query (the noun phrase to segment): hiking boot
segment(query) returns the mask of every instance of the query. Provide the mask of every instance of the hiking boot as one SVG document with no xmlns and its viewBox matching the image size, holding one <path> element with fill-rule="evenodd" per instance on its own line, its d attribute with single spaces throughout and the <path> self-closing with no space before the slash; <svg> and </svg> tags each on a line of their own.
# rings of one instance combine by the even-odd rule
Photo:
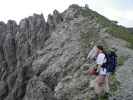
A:
<svg viewBox="0 0 133 100">
<path fill-rule="evenodd" d="M 89 99 L 91 100 L 98 100 L 98 95 L 96 93 L 94 96 Z"/>
<path fill-rule="evenodd" d="M 106 91 L 104 95 L 107 96 L 112 96 L 111 93 L 107 92 Z"/>
</svg>

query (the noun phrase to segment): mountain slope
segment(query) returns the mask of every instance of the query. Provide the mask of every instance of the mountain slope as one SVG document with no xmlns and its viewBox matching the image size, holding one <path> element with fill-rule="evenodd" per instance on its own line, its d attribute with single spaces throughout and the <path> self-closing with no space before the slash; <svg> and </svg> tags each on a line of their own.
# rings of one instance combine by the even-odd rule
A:
<svg viewBox="0 0 133 100">
<path fill-rule="evenodd" d="M 0 100 L 88 100 L 94 93 L 89 87 L 89 83 L 92 77 L 87 74 L 87 70 L 91 65 L 86 64 L 87 60 L 86 57 L 89 51 L 94 45 L 101 44 L 105 45 L 105 48 L 114 47 L 118 50 L 118 56 L 123 57 L 128 60 L 128 58 L 131 59 L 132 51 L 127 48 L 127 46 L 132 44 L 132 40 L 133 38 L 129 36 L 128 32 L 125 27 L 118 26 L 102 16 L 95 12 L 85 7 L 80 7 L 77 5 L 72 5 L 62 13 L 59 13 L 56 9 L 53 13 L 53 15 L 48 15 L 47 23 L 42 15 L 35 14 L 24 19 L 23 18 L 20 22 L 18 26 L 15 21 L 9 20 L 7 24 L 0 22 L 0 92 Z M 120 93 L 118 97 L 124 94 Z M 126 62 L 125 65 L 122 66 L 127 66 Z M 111 92 L 116 92 L 115 90 Z M 119 77 L 119 71 L 118 74 Z"/>
</svg>

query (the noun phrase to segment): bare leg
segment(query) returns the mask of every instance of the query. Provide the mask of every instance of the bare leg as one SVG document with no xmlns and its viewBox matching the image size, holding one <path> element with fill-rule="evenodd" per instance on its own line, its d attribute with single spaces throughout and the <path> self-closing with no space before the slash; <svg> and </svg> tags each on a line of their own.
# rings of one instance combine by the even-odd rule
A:
<svg viewBox="0 0 133 100">
<path fill-rule="evenodd" d="M 105 90 L 108 94 L 109 92 L 109 75 L 107 75 L 105 79 Z"/>
</svg>

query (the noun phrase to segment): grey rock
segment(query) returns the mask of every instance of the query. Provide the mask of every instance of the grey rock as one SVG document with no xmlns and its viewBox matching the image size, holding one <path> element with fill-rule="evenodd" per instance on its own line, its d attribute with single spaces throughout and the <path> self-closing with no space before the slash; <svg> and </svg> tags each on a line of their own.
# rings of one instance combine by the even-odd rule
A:
<svg viewBox="0 0 133 100">
<path fill-rule="evenodd" d="M 54 30 L 55 28 L 54 20 L 52 15 L 50 14 L 49 13 L 47 21 L 49 29 L 50 32 Z"/>
<path fill-rule="evenodd" d="M 8 92 L 8 88 L 6 82 L 2 81 L 0 81 L 0 99 L 3 100 L 4 97 L 6 96 Z"/>
<path fill-rule="evenodd" d="M 62 15 L 56 10 L 54 10 L 53 13 L 53 20 L 56 27 L 57 25 L 57 24 L 61 23 L 63 20 Z"/>
<path fill-rule="evenodd" d="M 22 100 L 25 94 L 27 83 L 28 85 L 28 80 L 34 75 L 33 71 L 31 67 L 31 64 L 29 63 L 25 65 L 20 65 L 16 66 L 18 67 L 16 71 L 11 74 L 8 78 L 7 82 L 8 84 L 9 92 L 6 98 L 4 99 L 7 100 Z"/>
<path fill-rule="evenodd" d="M 3 80 L 7 77 L 8 70 L 7 69 L 8 67 L 6 61 L 2 61 L 0 64 L 0 79 Z"/>
<path fill-rule="evenodd" d="M 37 48 L 38 49 L 39 49 L 43 47 L 44 43 L 50 35 L 49 34 L 48 29 L 48 25 L 47 25 L 43 16 L 43 15 L 34 14 L 34 15 L 20 21 L 19 27 L 19 31 L 16 35 L 17 47 L 18 45 L 17 50 L 17 55 L 18 57 L 16 58 L 20 59 L 24 59 L 33 55 L 34 55 L 34 54 Z M 25 55 L 24 57 L 22 56 Z M 26 49 L 23 49 L 24 48 Z"/>
<path fill-rule="evenodd" d="M 63 14 L 64 21 L 74 20 L 72 19 L 77 18 L 80 16 L 80 7 L 78 5 L 72 4 L 74 5 L 69 6 L 68 10 L 66 10 Z"/>
<path fill-rule="evenodd" d="M 8 20 L 7 27 L 7 33 L 10 33 L 15 36 L 16 32 L 17 34 L 18 28 L 18 27 L 15 21 L 11 20 Z"/>
<path fill-rule="evenodd" d="M 54 30 L 59 23 L 63 22 L 63 18 L 61 14 L 56 10 L 54 10 L 53 13 L 53 15 L 49 14 L 48 17 L 47 21 L 49 28 L 49 30 L 50 32 Z"/>
<path fill-rule="evenodd" d="M 54 96 L 52 91 L 51 90 L 44 82 L 40 81 L 37 77 L 33 77 L 29 82 L 27 86 L 26 94 L 24 98 L 24 100 L 56 100 Z"/>
<path fill-rule="evenodd" d="M 16 54 L 16 45 L 14 36 L 10 33 L 9 32 L 6 36 L 3 46 L 4 53 L 5 59 L 8 65 L 8 70 L 9 72 L 13 72 L 15 68 L 17 63 Z"/>
<path fill-rule="evenodd" d="M 3 43 L 5 39 L 6 35 L 6 28 L 7 28 L 5 23 L 4 22 L 0 22 L 0 62 L 3 61 L 4 57 L 4 55 L 3 51 L 4 53 L 3 48 Z"/>
<path fill-rule="evenodd" d="M 24 19 L 20 21 L 19 27 L 20 31 L 20 33 L 28 32 L 39 33 L 37 32 L 43 33 L 41 32 L 46 33 L 47 32 L 47 28 L 45 20 L 42 14 L 41 15 L 35 14 L 34 15 Z M 31 33 L 27 33 L 27 35 L 29 34 Z"/>
<path fill-rule="evenodd" d="M 8 86 L 8 90 L 11 91 L 14 87 L 16 82 L 17 76 L 17 71 L 14 72 L 9 75 L 11 76 L 8 76 L 7 81 Z"/>
</svg>

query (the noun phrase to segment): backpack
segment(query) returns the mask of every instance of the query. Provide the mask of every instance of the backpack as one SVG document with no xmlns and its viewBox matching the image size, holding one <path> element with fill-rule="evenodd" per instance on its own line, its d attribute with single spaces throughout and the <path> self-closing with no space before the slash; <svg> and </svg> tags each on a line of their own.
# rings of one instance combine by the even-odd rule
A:
<svg viewBox="0 0 133 100">
<path fill-rule="evenodd" d="M 107 69 L 107 73 L 108 72 L 114 73 L 117 65 L 117 56 L 115 52 L 113 51 L 108 52 L 104 53 L 107 60 L 106 63 L 103 64 L 102 67 Z"/>
</svg>

